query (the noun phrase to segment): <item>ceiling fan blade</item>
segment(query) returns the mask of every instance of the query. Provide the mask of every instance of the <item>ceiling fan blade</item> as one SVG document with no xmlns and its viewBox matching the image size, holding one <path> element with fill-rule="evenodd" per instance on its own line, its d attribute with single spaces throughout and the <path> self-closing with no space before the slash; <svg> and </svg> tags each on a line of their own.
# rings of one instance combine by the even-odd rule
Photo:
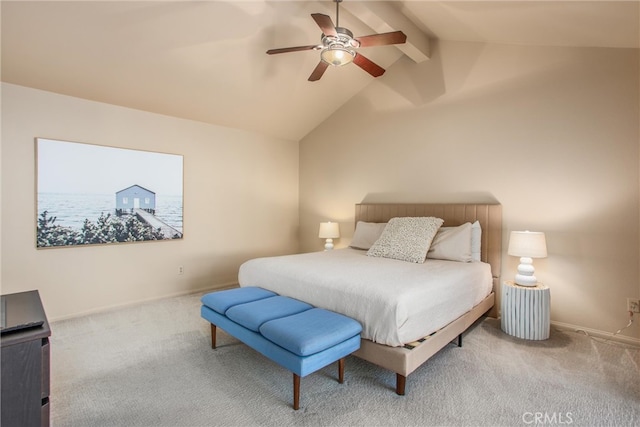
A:
<svg viewBox="0 0 640 427">
<path fill-rule="evenodd" d="M 301 46 L 282 48 L 275 49 L 271 49 L 266 51 L 267 54 L 276 54 L 292 52 L 310 50 L 318 49 L 321 48 L 317 45 L 309 45 L 307 46 Z"/>
<path fill-rule="evenodd" d="M 401 44 L 406 42 L 407 36 L 401 31 L 395 31 L 386 33 L 369 35 L 355 38 L 360 44 L 360 47 L 365 47 L 396 44 Z"/>
<path fill-rule="evenodd" d="M 308 81 L 316 81 L 320 79 L 328 67 L 329 64 L 321 60 L 316 67 L 308 79 Z"/>
<path fill-rule="evenodd" d="M 374 77 L 378 77 L 385 73 L 384 69 L 367 58 L 360 53 L 356 53 L 353 62 L 361 68 L 370 74 Z"/>
<path fill-rule="evenodd" d="M 324 35 L 333 36 L 338 36 L 335 26 L 332 21 L 330 17 L 327 15 L 316 13 L 310 14 L 321 29 Z"/>
</svg>

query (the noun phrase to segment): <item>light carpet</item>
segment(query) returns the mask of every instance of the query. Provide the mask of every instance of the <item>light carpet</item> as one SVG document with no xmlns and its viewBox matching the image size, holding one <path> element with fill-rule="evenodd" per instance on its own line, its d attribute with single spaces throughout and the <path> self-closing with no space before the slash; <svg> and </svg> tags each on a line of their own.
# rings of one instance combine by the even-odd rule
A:
<svg viewBox="0 0 640 427">
<path fill-rule="evenodd" d="M 53 323 L 51 343 L 51 420 L 53 426 L 436 426 L 518 426 L 523 425 L 640 426 L 640 349 L 597 341 L 578 333 L 552 330 L 550 340 L 526 341 L 503 334 L 498 319 L 481 319 L 464 334 L 462 348 L 450 344 L 407 378 L 407 396 L 395 395 L 395 374 L 354 357 L 347 358 L 344 385 L 337 382 L 337 363 L 301 379 L 301 410 L 292 410 L 292 374 L 223 332 L 218 333 L 218 350 L 211 350 L 209 324 L 200 317 L 200 294 L 195 294 L 151 302 L 111 311 Z"/>
</svg>

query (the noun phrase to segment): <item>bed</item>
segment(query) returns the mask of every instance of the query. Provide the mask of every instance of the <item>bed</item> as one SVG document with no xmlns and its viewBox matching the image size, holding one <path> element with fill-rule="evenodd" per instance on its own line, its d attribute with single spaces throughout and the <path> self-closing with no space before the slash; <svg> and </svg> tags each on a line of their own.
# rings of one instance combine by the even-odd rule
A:
<svg viewBox="0 0 640 427">
<path fill-rule="evenodd" d="M 443 219 L 442 227 L 455 227 L 474 222 L 482 229 L 477 259 L 482 262 L 456 262 L 429 258 L 424 264 L 367 256 L 367 250 L 347 248 L 331 251 L 256 259 L 248 261 L 241 266 L 239 273 L 239 286 L 256 286 L 355 318 L 363 325 L 361 348 L 354 355 L 396 373 L 396 394 L 405 395 L 406 377 L 443 347 L 457 338 L 460 345 L 463 332 L 485 313 L 497 317 L 495 295 L 499 294 L 502 230 L 501 204 L 373 204 L 356 204 L 355 223 L 386 223 L 397 217 L 435 217 Z"/>
</svg>

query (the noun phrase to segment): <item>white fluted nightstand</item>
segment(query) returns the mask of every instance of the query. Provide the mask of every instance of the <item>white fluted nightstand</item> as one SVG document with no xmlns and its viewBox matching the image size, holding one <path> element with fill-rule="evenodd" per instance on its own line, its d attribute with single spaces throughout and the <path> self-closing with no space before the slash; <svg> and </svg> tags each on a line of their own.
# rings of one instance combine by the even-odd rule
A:
<svg viewBox="0 0 640 427">
<path fill-rule="evenodd" d="M 548 287 L 541 283 L 530 287 L 520 286 L 511 281 L 506 281 L 502 283 L 501 302 L 501 327 L 504 332 L 508 334 L 519 338 L 531 340 L 544 340 L 549 338 L 550 328 L 550 291 Z"/>
</svg>

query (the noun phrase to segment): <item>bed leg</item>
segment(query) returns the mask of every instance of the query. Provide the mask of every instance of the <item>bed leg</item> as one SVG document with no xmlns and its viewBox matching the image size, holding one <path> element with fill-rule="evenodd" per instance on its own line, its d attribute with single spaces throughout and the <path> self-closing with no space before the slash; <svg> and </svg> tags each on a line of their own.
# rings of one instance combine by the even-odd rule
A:
<svg viewBox="0 0 640 427">
<path fill-rule="evenodd" d="M 462 334 L 463 333 L 459 334 L 458 339 L 458 347 L 462 347 Z"/>
<path fill-rule="evenodd" d="M 300 385 L 300 376 L 294 373 L 293 376 L 293 409 L 298 411 L 299 407 Z"/>
<path fill-rule="evenodd" d="M 216 349 L 216 333 L 217 329 L 216 325 L 212 324 L 211 325 L 211 335 L 212 349 Z"/>
<path fill-rule="evenodd" d="M 338 362 L 339 372 L 339 382 L 340 384 L 344 383 L 344 374 L 345 362 L 345 358 L 341 358 Z"/>
<path fill-rule="evenodd" d="M 396 393 L 399 395 L 404 396 L 405 394 L 406 378 L 407 377 L 397 373 L 396 376 Z"/>
</svg>

